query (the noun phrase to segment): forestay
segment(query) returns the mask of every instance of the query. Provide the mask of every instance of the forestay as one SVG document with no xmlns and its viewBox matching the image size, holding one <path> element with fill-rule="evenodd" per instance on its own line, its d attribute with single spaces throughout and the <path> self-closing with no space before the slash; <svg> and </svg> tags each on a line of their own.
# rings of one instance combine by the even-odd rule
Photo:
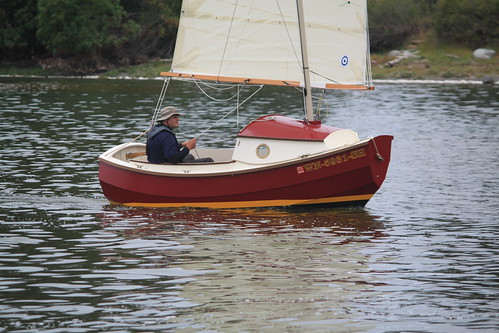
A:
<svg viewBox="0 0 499 333">
<path fill-rule="evenodd" d="M 167 76 L 193 77 L 221 81 L 295 85 L 303 86 L 303 79 L 300 41 L 295 0 L 184 0 L 182 10 L 171 72 L 161 74 Z M 304 13 L 311 79 L 311 87 L 322 88 L 355 89 L 371 89 L 371 82 L 366 0 L 314 0 L 304 2 Z"/>
</svg>

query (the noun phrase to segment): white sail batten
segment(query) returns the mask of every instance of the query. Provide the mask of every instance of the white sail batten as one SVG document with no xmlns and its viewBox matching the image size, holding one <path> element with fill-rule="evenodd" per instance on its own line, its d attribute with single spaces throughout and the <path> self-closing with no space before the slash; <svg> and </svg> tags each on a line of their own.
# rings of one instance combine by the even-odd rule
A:
<svg viewBox="0 0 499 333">
<path fill-rule="evenodd" d="M 190 77 L 223 81 L 298 85 L 303 86 L 303 79 L 300 41 L 295 0 L 184 0 L 180 20 L 171 72 L 161 74 L 168 76 Z M 368 51 L 367 8 L 366 0 L 304 0 L 304 15 L 306 30 L 311 83 L 311 87 L 324 88 L 369 89 L 372 85 L 368 71 L 369 56 Z"/>
</svg>

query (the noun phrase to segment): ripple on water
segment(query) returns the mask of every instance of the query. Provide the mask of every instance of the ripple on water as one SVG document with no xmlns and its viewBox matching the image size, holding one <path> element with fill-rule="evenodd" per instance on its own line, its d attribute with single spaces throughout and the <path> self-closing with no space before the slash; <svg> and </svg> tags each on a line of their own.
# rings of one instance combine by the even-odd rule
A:
<svg viewBox="0 0 499 333">
<path fill-rule="evenodd" d="M 496 146 L 499 139 L 498 86 L 455 84 L 380 84 L 374 93 L 360 94 L 339 91 L 324 96 L 322 116 L 329 125 L 357 130 L 361 137 L 382 134 L 394 134 L 392 161 L 386 182 L 364 210 L 180 210 L 130 208 L 108 205 L 99 188 L 97 156 L 106 149 L 139 135 L 148 125 L 162 82 L 101 80 L 40 80 L 0 79 L 1 138 L 0 216 L 0 326 L 6 331 L 310 331 L 347 331 L 378 332 L 411 330 L 425 332 L 497 331 L 498 241 L 499 181 L 492 171 L 499 162 Z M 300 108 L 284 90 L 274 88 L 261 93 L 262 101 L 244 105 L 238 117 L 224 119 L 198 140 L 201 146 L 228 147 L 235 142 L 227 137 L 271 106 L 276 113 L 291 115 Z M 212 125 L 233 108 L 199 99 L 179 85 L 168 102 L 186 111 L 179 137 L 191 137 Z"/>
</svg>

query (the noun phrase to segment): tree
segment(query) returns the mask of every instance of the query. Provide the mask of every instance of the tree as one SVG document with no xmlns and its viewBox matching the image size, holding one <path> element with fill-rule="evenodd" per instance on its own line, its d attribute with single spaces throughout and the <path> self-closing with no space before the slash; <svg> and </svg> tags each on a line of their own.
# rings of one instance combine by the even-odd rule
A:
<svg viewBox="0 0 499 333">
<path fill-rule="evenodd" d="M 181 7 L 181 1 L 177 0 L 122 0 L 122 4 L 129 17 L 139 24 L 140 29 L 136 36 L 132 38 L 124 45 L 123 52 L 132 58 L 133 62 L 141 62 L 141 59 L 148 58 L 167 57 L 171 57 L 176 36 Z"/>
<path fill-rule="evenodd" d="M 499 26 L 496 21 L 499 16 L 499 0 L 438 0 L 436 8 L 436 14 L 434 22 L 435 29 L 439 38 L 445 42 L 463 43 L 471 48 L 496 45 L 499 43 Z"/>
<path fill-rule="evenodd" d="M 371 50 L 378 51 L 398 47 L 402 45 L 409 37 L 416 35 L 419 30 L 423 30 L 427 28 L 429 24 L 426 13 L 434 0 L 429 0 L 423 1 L 419 0 L 368 0 L 369 25 Z"/>
<path fill-rule="evenodd" d="M 128 32 L 133 32 L 134 27 L 133 22 L 121 22 L 125 13 L 118 0 L 88 0 L 84 1 L 62 0 L 39 0 L 37 20 L 38 24 L 37 37 L 54 56 L 77 56 L 95 54 L 105 47 L 116 47 L 125 42 L 129 37 Z"/>
<path fill-rule="evenodd" d="M 10 59 L 14 58 L 20 60 L 35 58 L 46 52 L 41 43 L 37 40 L 36 35 L 37 23 L 35 18 L 37 13 L 37 0 L 0 0 L 0 59 Z"/>
</svg>

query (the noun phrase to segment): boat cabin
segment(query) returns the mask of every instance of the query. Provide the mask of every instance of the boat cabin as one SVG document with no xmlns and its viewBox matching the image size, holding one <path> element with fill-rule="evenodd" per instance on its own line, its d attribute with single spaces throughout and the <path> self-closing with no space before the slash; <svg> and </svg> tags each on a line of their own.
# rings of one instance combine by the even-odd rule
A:
<svg viewBox="0 0 499 333">
<path fill-rule="evenodd" d="M 212 157 L 216 163 L 224 163 L 237 161 L 248 164 L 259 165 L 273 164 L 297 158 L 301 158 L 350 145 L 359 141 L 358 133 L 352 130 L 338 128 L 322 124 L 321 122 L 309 122 L 278 115 L 269 115 L 258 118 L 247 125 L 238 135 L 234 149 L 196 148 L 193 154 L 197 157 Z M 112 156 L 120 160 L 147 163 L 147 157 L 145 151 L 145 145 L 136 143 L 118 151 Z"/>
</svg>

